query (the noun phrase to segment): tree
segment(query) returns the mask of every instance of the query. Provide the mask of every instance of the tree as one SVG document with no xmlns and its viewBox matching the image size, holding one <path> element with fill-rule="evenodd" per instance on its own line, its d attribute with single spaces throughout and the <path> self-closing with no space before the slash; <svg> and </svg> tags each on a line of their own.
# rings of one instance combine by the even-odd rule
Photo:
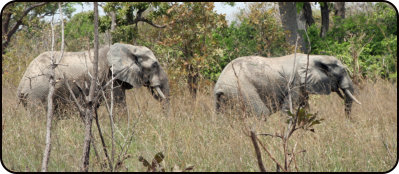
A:
<svg viewBox="0 0 399 174">
<path fill-rule="evenodd" d="M 138 35 L 138 23 L 143 22 L 148 24 L 156 28 L 164 28 L 167 26 L 157 24 L 153 21 L 155 18 L 165 13 L 169 7 L 169 3 L 159 2 L 107 2 L 104 7 L 104 11 L 111 15 L 105 18 L 109 18 L 109 25 L 105 28 L 111 30 L 113 42 L 120 41 L 124 41 L 130 43 L 136 43 Z"/>
<path fill-rule="evenodd" d="M 92 139 L 91 133 L 92 129 L 92 121 L 97 108 L 97 101 L 95 101 L 94 96 L 101 91 L 98 90 L 98 86 L 96 84 L 98 73 L 98 51 L 99 47 L 98 36 L 98 2 L 94 2 L 94 51 L 93 72 L 93 76 L 91 79 L 89 94 L 88 94 L 86 103 L 85 120 L 85 133 L 83 150 L 82 161 L 81 171 L 86 172 L 88 171 L 90 155 L 90 146 Z"/>
<path fill-rule="evenodd" d="M 302 35 L 303 34 L 298 31 L 300 30 L 304 30 L 306 26 L 303 24 L 305 20 L 303 16 L 303 11 L 299 16 L 297 13 L 297 5 L 300 5 L 295 2 L 279 2 L 280 17 L 281 19 L 282 25 L 284 30 L 289 32 L 286 36 L 286 38 L 290 44 L 291 45 L 295 45 L 297 39 L 297 35 L 299 38 L 299 42 L 300 48 L 303 53 L 306 49 L 306 45 Z"/>
<path fill-rule="evenodd" d="M 52 39 L 51 56 L 51 64 L 49 74 L 49 88 L 47 108 L 47 114 L 46 135 L 46 140 L 45 147 L 42 164 L 42 172 L 47 172 L 49 159 L 50 158 L 51 144 L 51 133 L 52 119 L 54 110 L 54 106 L 53 102 L 54 98 L 56 81 L 55 80 L 55 69 L 57 66 L 57 59 L 55 59 L 54 52 L 53 53 L 55 39 L 54 38 L 54 30 L 53 21 L 51 21 L 52 32 L 51 35 Z M 64 30 L 63 15 L 62 11 L 61 4 L 60 2 L 58 3 L 60 12 L 61 30 L 62 34 L 61 51 L 60 58 L 59 56 L 58 61 L 61 61 L 63 55 L 64 47 Z"/>
<path fill-rule="evenodd" d="M 343 20 L 345 17 L 345 2 L 335 2 L 334 5 L 334 12 L 335 16 L 338 16 L 342 18 Z"/>
<path fill-rule="evenodd" d="M 43 2 L 14 2 L 7 4 L 3 11 L 2 18 L 2 53 L 4 54 L 14 34 L 23 27 L 38 21 L 45 16 L 50 16 L 56 13 L 58 7 L 57 3 Z M 69 18 L 74 10 L 71 3 L 67 3 L 63 7 L 64 14 Z"/>
<path fill-rule="evenodd" d="M 289 46 L 284 39 L 285 37 L 284 32 L 281 32 L 282 28 L 277 22 L 277 21 L 273 14 L 275 9 L 270 8 L 271 3 L 261 2 L 255 2 L 250 4 L 249 4 L 247 8 L 248 10 L 243 12 L 238 18 L 241 22 L 241 26 L 247 25 L 251 27 L 250 31 L 253 31 L 252 35 L 248 38 L 243 38 L 239 40 L 253 40 L 256 44 L 255 48 L 256 52 L 246 54 L 248 55 L 257 55 L 269 57 L 274 56 L 279 56 L 286 55 L 288 50 Z M 242 45 L 242 47 L 247 47 L 250 45 Z M 233 46 L 236 48 L 237 45 Z M 224 37 L 229 37 L 228 35 Z"/>
<path fill-rule="evenodd" d="M 86 11 L 88 12 L 83 12 L 75 14 L 66 24 L 65 29 L 66 37 L 66 41 L 67 51 L 76 51 L 87 50 L 87 42 L 93 40 L 94 36 L 94 15 L 93 11 Z M 94 46 L 91 42 L 90 47 Z"/>
<path fill-rule="evenodd" d="M 17 2 L 19 3 L 11 3 L 7 5 L 4 9 L 2 17 L 2 49 L 3 54 L 5 53 L 5 49 L 8 45 L 11 39 L 11 38 L 23 23 L 23 21 L 28 14 L 30 12 L 35 8 L 46 4 L 49 2 L 31 3 L 23 3 Z"/>
<path fill-rule="evenodd" d="M 176 3 L 169 9 L 163 19 L 168 23 L 166 30 L 163 34 L 164 36 L 162 43 L 177 49 L 183 53 L 179 60 L 178 66 L 182 66 L 183 74 L 186 76 L 188 88 L 192 96 L 195 97 L 198 89 L 198 83 L 201 71 L 208 68 L 209 63 L 215 61 L 216 53 L 219 47 L 214 38 L 212 32 L 219 28 L 225 27 L 227 24 L 223 15 L 217 14 L 214 10 L 214 2 L 200 2 L 202 3 L 185 2 L 183 3 Z"/>
<path fill-rule="evenodd" d="M 310 25 L 314 24 L 314 20 L 312 15 L 312 11 L 310 2 L 303 2 L 303 15 L 306 20 L 307 27 L 308 26 L 312 26 Z"/>
<path fill-rule="evenodd" d="M 330 12 L 328 3 L 326 2 L 320 2 L 321 14 L 322 20 L 322 24 L 321 28 L 320 37 L 325 37 L 328 31 L 329 27 L 329 12 Z"/>
</svg>

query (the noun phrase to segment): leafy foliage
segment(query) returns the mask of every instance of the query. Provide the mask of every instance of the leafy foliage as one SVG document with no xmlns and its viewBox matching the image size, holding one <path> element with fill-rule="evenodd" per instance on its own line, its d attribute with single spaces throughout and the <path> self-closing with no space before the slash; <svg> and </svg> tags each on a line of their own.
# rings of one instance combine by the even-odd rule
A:
<svg viewBox="0 0 399 174">
<path fill-rule="evenodd" d="M 248 5 L 247 11 L 242 11 L 237 17 L 239 21 L 233 21 L 229 27 L 221 28 L 213 33 L 215 39 L 220 44 L 222 49 L 220 52 L 222 53 L 220 59 L 217 59 L 217 63 L 210 66 L 214 68 L 207 71 L 211 80 L 216 81 L 222 70 L 229 62 L 238 57 L 252 55 L 256 55 L 268 57 L 285 55 L 289 53 L 293 50 L 285 40 L 285 36 L 280 24 L 277 21 L 274 15 L 275 9 L 270 7 L 270 4 L 263 2 L 257 2 Z"/>
<path fill-rule="evenodd" d="M 395 11 L 388 3 L 377 3 L 373 8 L 373 13 L 369 14 L 361 12 L 343 19 L 333 18 L 334 24 L 330 31 L 328 32 L 326 37 L 322 39 L 318 37 L 319 33 L 318 29 L 316 25 L 311 26 L 308 30 L 309 37 L 312 44 L 312 54 L 336 55 L 344 64 L 349 65 L 348 68 L 352 75 L 358 74 L 363 77 L 373 78 L 380 77 L 392 80 L 396 80 L 397 68 L 397 16 Z"/>
<path fill-rule="evenodd" d="M 113 35 L 113 42 L 119 42 L 134 43 L 139 36 L 138 29 L 138 22 L 140 21 L 147 20 L 151 22 L 156 18 L 166 13 L 166 10 L 170 7 L 169 3 L 161 2 L 107 2 L 104 7 L 104 11 L 108 13 L 113 12 L 116 14 L 116 22 L 117 26 L 111 34 Z M 108 23 L 104 23 L 101 27 L 101 30 L 104 31 L 111 28 L 111 20 L 110 16 L 104 16 L 103 21 Z M 145 15 L 145 18 L 142 16 Z"/>
<path fill-rule="evenodd" d="M 94 19 L 94 15 L 93 11 L 86 11 L 88 12 L 83 12 L 75 14 L 66 24 L 65 27 L 65 39 L 66 43 L 67 51 L 79 51 L 85 49 L 87 49 L 89 41 L 93 40 L 94 36 L 94 25 L 93 21 Z M 91 44 L 91 48 L 92 46 L 94 44 Z"/>
<path fill-rule="evenodd" d="M 211 76 L 210 71 L 221 71 L 220 67 L 214 66 L 217 59 L 218 59 L 223 55 L 223 51 L 214 36 L 213 32 L 218 30 L 227 26 L 224 16 L 217 14 L 214 10 L 214 2 L 204 2 L 198 3 L 187 2 L 183 3 L 176 3 L 169 9 L 163 19 L 168 25 L 167 29 L 164 32 L 160 44 L 171 47 L 182 54 L 177 53 L 175 59 L 177 59 L 176 64 L 172 64 L 176 74 L 180 74 L 187 77 L 187 82 L 190 88 L 195 92 L 198 86 L 198 78 L 203 75 L 208 77 Z"/>
<path fill-rule="evenodd" d="M 289 119 L 288 117 L 287 123 L 291 122 L 296 123 L 296 128 L 301 129 L 308 130 L 312 132 L 314 132 L 313 126 L 319 124 L 324 120 L 323 118 L 319 119 L 316 119 L 316 118 L 318 114 L 316 113 L 313 114 L 308 112 L 307 109 L 303 108 L 299 108 L 299 110 L 294 114 L 289 111 L 288 112 Z"/>
</svg>

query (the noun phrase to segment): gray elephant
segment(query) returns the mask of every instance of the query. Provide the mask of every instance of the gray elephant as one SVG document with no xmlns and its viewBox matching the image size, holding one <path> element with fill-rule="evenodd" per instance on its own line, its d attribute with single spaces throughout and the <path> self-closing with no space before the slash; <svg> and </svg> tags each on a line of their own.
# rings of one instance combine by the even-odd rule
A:
<svg viewBox="0 0 399 174">
<path fill-rule="evenodd" d="M 146 47 L 117 43 L 109 47 L 104 47 L 99 49 L 98 66 L 98 76 L 99 82 L 103 85 L 111 79 L 111 67 L 113 67 L 114 77 L 116 77 L 114 83 L 114 88 L 115 103 L 126 105 L 125 90 L 144 86 L 148 88 L 156 99 L 166 101 L 163 103 L 168 103 L 169 97 L 169 87 L 167 75 L 161 66 L 151 50 Z M 55 77 L 56 81 L 55 90 L 55 106 L 72 101 L 71 95 L 66 86 L 66 81 L 70 85 L 73 92 L 76 96 L 80 96 L 82 89 L 88 90 L 88 84 L 90 84 L 90 77 L 93 73 L 94 49 L 90 51 L 77 52 L 65 52 L 62 59 L 59 63 L 55 70 Z M 34 104 L 41 104 L 46 106 L 47 102 L 47 97 L 49 89 L 49 72 L 51 52 L 44 52 L 37 57 L 30 63 L 21 80 L 17 90 L 17 95 L 19 100 L 24 106 Z M 60 56 L 60 52 L 54 52 L 54 57 L 58 59 Z"/>
<path fill-rule="evenodd" d="M 306 91 L 310 94 L 329 94 L 335 91 L 339 96 L 345 100 L 345 112 L 348 117 L 350 113 L 353 101 L 360 103 L 352 94 L 354 88 L 351 80 L 346 71 L 344 66 L 339 60 L 332 56 L 318 55 L 310 55 L 307 74 L 306 74 L 307 62 L 307 54 L 296 54 L 295 65 L 296 65 L 294 70 L 294 54 L 282 57 L 274 57 L 268 58 L 257 56 L 240 57 L 230 62 L 223 70 L 214 88 L 215 106 L 217 111 L 223 111 L 228 106 L 233 107 L 234 104 L 240 104 L 258 116 L 262 115 L 267 116 L 279 110 L 289 111 L 288 88 L 288 82 L 292 75 L 291 86 L 291 95 L 293 106 L 306 105 L 307 101 L 304 91 L 305 77 L 307 75 Z M 343 96 L 340 90 L 344 92 L 345 96 Z"/>
</svg>

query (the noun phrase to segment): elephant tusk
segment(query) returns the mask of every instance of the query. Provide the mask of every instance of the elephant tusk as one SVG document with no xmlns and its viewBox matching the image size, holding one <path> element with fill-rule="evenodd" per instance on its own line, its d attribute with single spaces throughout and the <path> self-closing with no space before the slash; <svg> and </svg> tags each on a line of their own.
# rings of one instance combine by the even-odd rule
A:
<svg viewBox="0 0 399 174">
<path fill-rule="evenodd" d="M 344 99 L 344 97 L 338 88 L 336 92 L 338 94 L 340 98 Z"/>
<path fill-rule="evenodd" d="M 159 87 L 158 85 L 156 88 L 155 86 L 156 91 L 157 91 L 161 98 L 166 99 L 165 95 L 163 93 Z"/>
<path fill-rule="evenodd" d="M 351 98 L 353 100 L 360 105 L 362 104 L 351 94 L 351 93 L 347 88 L 345 91 L 345 94 Z"/>
</svg>

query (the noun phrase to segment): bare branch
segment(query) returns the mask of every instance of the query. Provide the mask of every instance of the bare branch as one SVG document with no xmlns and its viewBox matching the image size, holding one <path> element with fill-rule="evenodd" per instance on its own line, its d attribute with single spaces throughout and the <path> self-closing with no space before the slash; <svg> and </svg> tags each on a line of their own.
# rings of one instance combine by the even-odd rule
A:
<svg viewBox="0 0 399 174">
<path fill-rule="evenodd" d="M 260 133 L 256 135 L 268 136 L 280 138 L 281 138 L 282 140 L 283 136 L 277 134 L 277 133 L 274 135 L 266 133 Z"/>
<path fill-rule="evenodd" d="M 278 167 L 279 165 L 279 169 L 280 168 L 285 172 L 287 172 L 286 169 L 281 166 L 281 165 L 270 153 L 259 139 L 258 137 L 257 140 L 261 146 L 267 153 L 271 159 L 275 162 Z"/>
<path fill-rule="evenodd" d="M 70 93 L 74 101 L 74 102 L 78 109 L 80 114 L 80 116 L 83 120 L 84 113 L 85 115 L 83 107 L 80 105 L 76 97 L 71 88 L 67 79 L 65 79 L 65 82 L 66 86 Z"/>
<path fill-rule="evenodd" d="M 114 77 L 109 80 L 105 85 L 101 86 L 102 87 L 98 90 L 100 91 L 104 90 L 108 85 L 113 84 L 113 81 L 118 78 L 126 71 L 132 66 L 135 64 L 133 63 L 132 63 L 127 67 L 118 72 L 118 74 Z M 96 93 L 98 94 L 94 97 L 93 101 L 95 102 L 99 101 L 97 99 L 100 97 L 101 93 Z"/>
<path fill-rule="evenodd" d="M 55 63 L 53 50 L 54 50 L 54 23 L 53 25 L 54 15 L 51 22 L 51 40 L 52 44 L 51 45 L 51 55 L 50 60 L 51 62 L 49 74 L 50 74 L 49 79 L 49 91 L 47 99 L 47 113 L 46 132 L 45 147 L 43 156 L 41 172 L 47 172 L 48 168 L 48 164 L 50 156 L 51 148 L 51 132 L 52 120 L 54 109 L 53 105 L 54 106 L 53 102 L 55 90 L 55 82 L 54 77 L 55 79 L 55 74 L 54 70 L 55 68 L 54 63 Z"/>
<path fill-rule="evenodd" d="M 161 25 L 163 26 L 155 24 L 151 21 L 143 17 L 142 18 L 142 13 L 147 9 L 139 9 L 137 13 L 137 15 L 136 19 L 132 22 L 137 25 L 137 23 L 141 21 L 142 22 L 148 23 L 149 24 L 154 27 L 159 28 L 164 28 L 167 26 L 165 25 Z"/>
<path fill-rule="evenodd" d="M 263 163 L 261 155 L 261 151 L 260 151 L 257 141 L 256 134 L 252 129 L 250 132 L 251 136 L 250 136 L 255 149 L 255 153 L 258 161 L 258 165 L 261 172 L 266 172 L 266 170 Z"/>
<path fill-rule="evenodd" d="M 113 166 L 110 158 L 108 154 L 104 138 L 102 134 L 101 128 L 99 123 L 98 118 L 97 112 L 96 111 L 96 115 L 95 119 L 99 134 L 103 148 L 103 150 L 107 160 L 108 160 L 109 167 L 111 172 L 113 171 Z"/>
<path fill-rule="evenodd" d="M 143 18 L 140 18 L 139 21 L 145 22 L 149 24 L 154 27 L 159 28 L 164 28 L 167 26 L 165 25 L 159 25 L 155 24 L 151 21 L 147 19 Z"/>
<path fill-rule="evenodd" d="M 7 31 L 2 33 L 2 39 L 6 39 L 5 40 L 2 44 L 2 49 L 4 53 L 5 47 L 7 47 L 10 41 L 10 39 L 18 29 L 22 23 L 23 19 L 31 10 L 35 8 L 46 4 L 50 2 L 41 2 L 39 3 L 34 4 L 23 11 L 21 17 L 15 21 L 13 28 L 12 26 L 10 30 L 8 30 L 8 26 L 2 26 L 2 31 Z M 12 13 L 6 15 L 9 17 L 8 20 L 3 23 L 9 25 L 9 21 Z"/>
<path fill-rule="evenodd" d="M 84 144 L 83 149 L 82 162 L 81 171 L 86 172 L 88 171 L 89 163 L 90 148 L 91 138 L 90 133 L 91 135 L 92 121 L 93 115 L 96 109 L 97 109 L 96 105 L 99 101 L 93 101 L 94 96 L 97 88 L 96 81 L 98 74 L 98 2 L 94 2 L 94 55 L 93 68 L 94 76 L 95 77 L 91 78 L 91 83 L 89 92 L 87 105 L 86 112 L 85 133 Z M 99 93 L 98 91 L 97 94 Z"/>
<path fill-rule="evenodd" d="M 61 61 L 63 57 L 64 51 L 64 28 L 63 13 L 62 9 L 61 2 L 58 2 L 58 5 L 60 13 L 61 29 L 61 53 L 60 57 L 58 61 L 55 65 L 57 66 Z"/>
</svg>

